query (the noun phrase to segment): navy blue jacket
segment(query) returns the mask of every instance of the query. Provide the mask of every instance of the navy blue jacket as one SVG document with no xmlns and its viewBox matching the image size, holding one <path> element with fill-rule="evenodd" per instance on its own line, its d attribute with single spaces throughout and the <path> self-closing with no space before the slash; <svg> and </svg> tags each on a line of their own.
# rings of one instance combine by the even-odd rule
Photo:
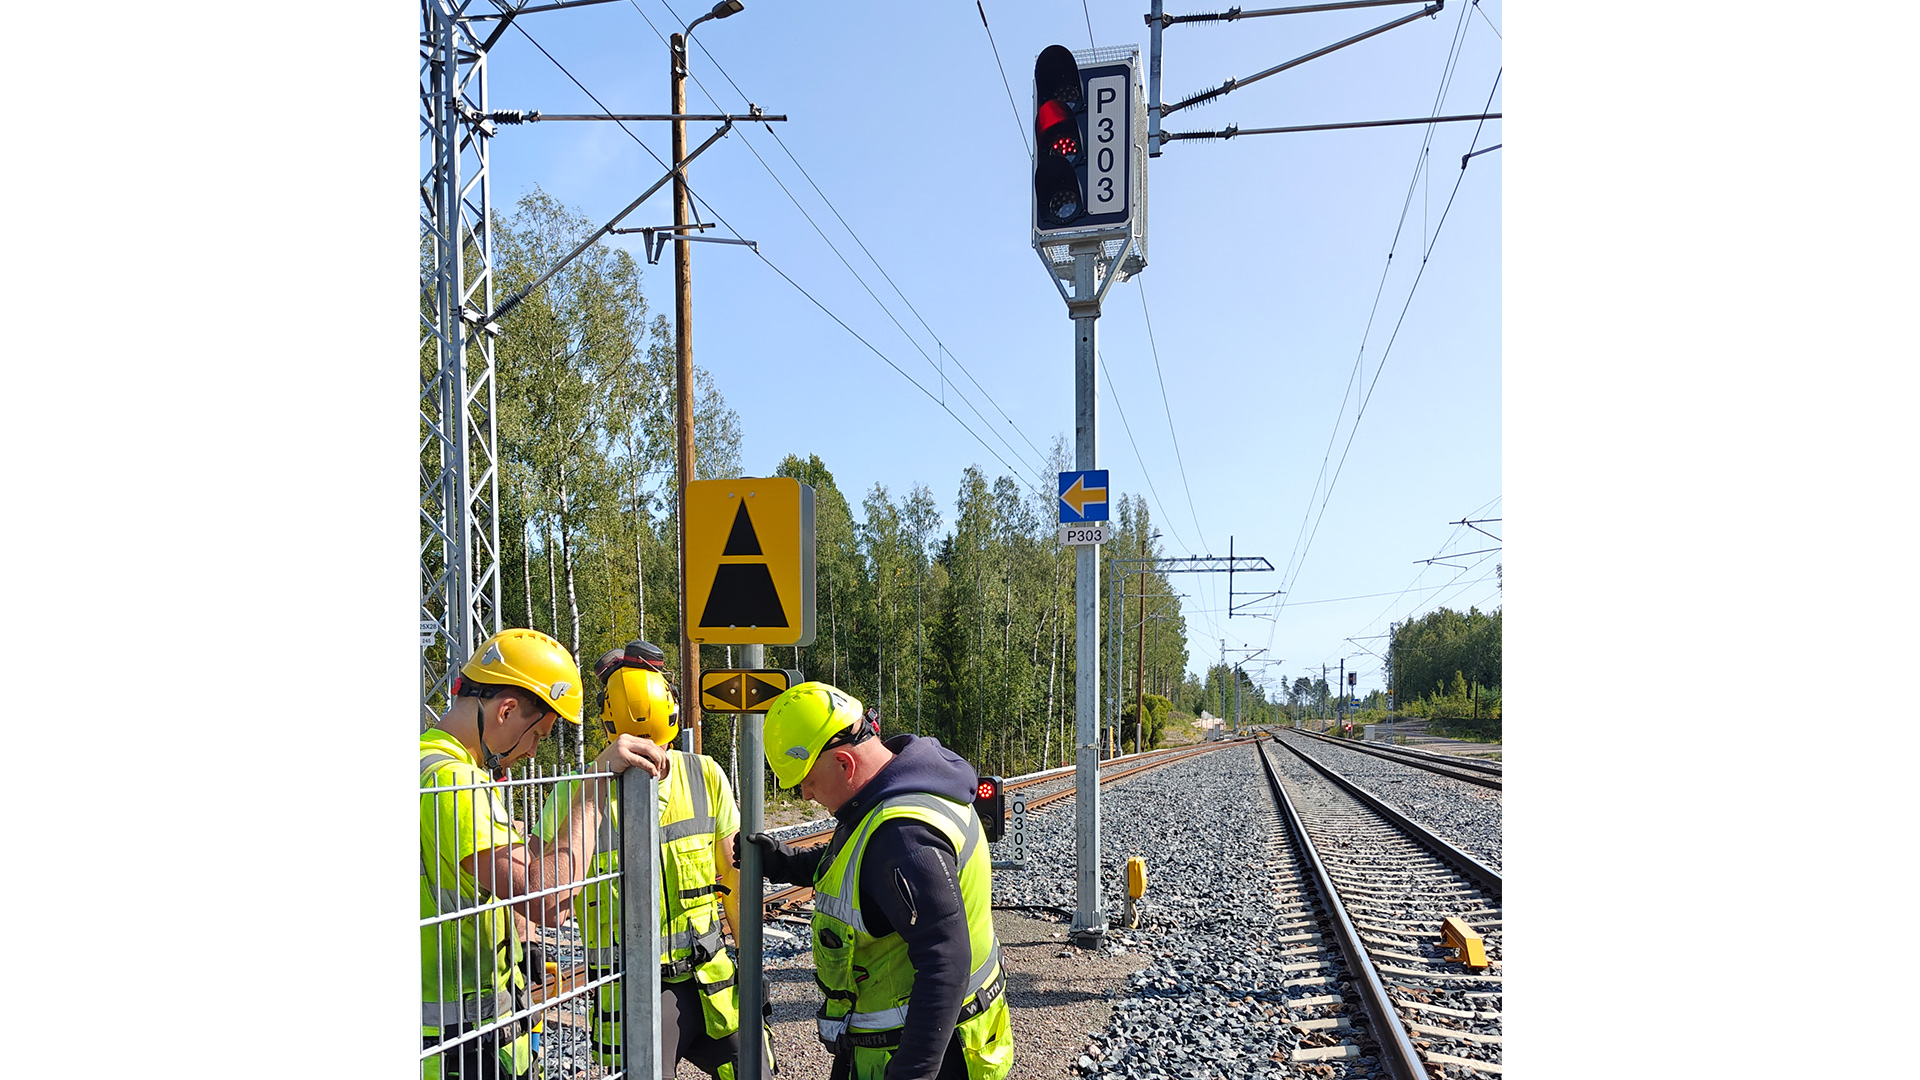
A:
<svg viewBox="0 0 1920 1080">
<path fill-rule="evenodd" d="M 917 821 L 895 819 L 881 824 L 869 837 L 859 877 L 860 907 L 870 933 L 879 938 L 895 932 L 902 937 L 915 973 L 907 1022 L 886 1074 L 889 1080 L 916 1080 L 965 1076 L 965 1065 L 953 1036 L 970 972 L 970 944 L 957 871 L 957 853 L 942 832 Z M 924 791 L 971 805 L 978 777 L 973 766 L 934 739 L 907 734 L 884 741 L 895 757 L 837 812 L 837 828 L 830 844 L 808 850 L 791 861 L 790 873 L 810 883 L 823 865 L 822 857 L 839 850 L 872 807 L 893 796 Z"/>
</svg>

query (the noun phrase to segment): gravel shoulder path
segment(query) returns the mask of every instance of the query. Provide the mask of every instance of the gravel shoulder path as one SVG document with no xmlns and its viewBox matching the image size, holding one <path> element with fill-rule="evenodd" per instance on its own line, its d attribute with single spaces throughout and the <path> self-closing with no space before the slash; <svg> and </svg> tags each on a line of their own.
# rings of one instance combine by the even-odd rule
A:
<svg viewBox="0 0 1920 1080">
<path fill-rule="evenodd" d="M 1008 978 L 1008 998 L 1014 1035 L 1015 1061 L 1009 1080 L 1054 1080 L 1075 1075 L 1071 1064 L 1086 1051 L 1092 1033 L 1104 1032 L 1114 1011 L 1111 998 L 1143 960 L 1129 953 L 1080 949 L 1066 942 L 1067 921 L 1013 911 L 996 911 L 994 916 Z M 826 1077 L 831 1058 L 815 1036 L 815 1014 L 821 997 L 814 983 L 810 956 L 800 954 L 767 961 L 767 974 L 773 988 L 773 1039 L 782 1077 L 815 1080 Z M 703 1075 L 687 1064 L 677 1074 L 687 1080 Z"/>
</svg>

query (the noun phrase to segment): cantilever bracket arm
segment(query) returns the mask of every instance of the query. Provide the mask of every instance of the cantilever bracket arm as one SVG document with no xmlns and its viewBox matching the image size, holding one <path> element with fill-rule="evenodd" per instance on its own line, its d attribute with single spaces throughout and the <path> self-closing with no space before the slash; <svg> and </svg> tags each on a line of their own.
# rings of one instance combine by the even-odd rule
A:
<svg viewBox="0 0 1920 1080">
<path fill-rule="evenodd" d="M 532 282 L 500 305 L 479 323 L 483 327 L 496 322 L 588 248 L 615 229 L 618 223 L 667 183 L 679 174 L 707 149 L 731 131 L 733 121 L 729 120 L 713 134 L 611 219 Z"/>
<path fill-rule="evenodd" d="M 1437 13 L 1443 8 L 1445 0 L 1436 0 L 1421 10 L 1314 51 L 1242 79 L 1229 79 L 1221 86 L 1202 92 L 1176 104 L 1160 106 L 1161 119 L 1180 110 L 1224 95 L 1236 89 L 1411 22 Z"/>
</svg>

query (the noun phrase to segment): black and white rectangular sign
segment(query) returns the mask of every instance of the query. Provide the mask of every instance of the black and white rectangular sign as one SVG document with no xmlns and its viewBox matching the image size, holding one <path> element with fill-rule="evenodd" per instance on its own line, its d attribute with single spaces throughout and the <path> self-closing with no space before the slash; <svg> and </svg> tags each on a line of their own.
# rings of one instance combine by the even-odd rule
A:
<svg viewBox="0 0 1920 1080">
<path fill-rule="evenodd" d="M 1130 144 L 1132 132 L 1128 73 L 1123 68 L 1111 74 L 1102 74 L 1088 79 L 1085 91 L 1087 115 L 1087 212 L 1091 215 L 1124 214 L 1128 211 Z"/>
</svg>

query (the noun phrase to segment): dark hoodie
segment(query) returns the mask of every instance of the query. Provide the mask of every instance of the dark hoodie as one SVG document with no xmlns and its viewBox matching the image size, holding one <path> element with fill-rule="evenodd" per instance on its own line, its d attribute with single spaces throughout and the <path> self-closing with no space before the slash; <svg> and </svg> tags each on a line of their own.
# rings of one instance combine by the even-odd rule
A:
<svg viewBox="0 0 1920 1080">
<path fill-rule="evenodd" d="M 869 836 L 859 878 L 860 908 L 872 936 L 901 935 L 915 973 L 905 1028 L 887 1069 L 888 1080 L 965 1076 L 965 1064 L 953 1035 L 970 972 L 970 944 L 957 873 L 957 852 L 940 831 L 917 821 L 895 819 L 882 824 Z M 838 811 L 833 841 L 819 849 L 811 865 L 796 859 L 793 869 L 811 882 L 827 852 L 838 852 L 873 807 L 894 796 L 922 791 L 971 805 L 978 776 L 971 765 L 933 738 L 904 734 L 883 743 L 896 756 Z"/>
</svg>

